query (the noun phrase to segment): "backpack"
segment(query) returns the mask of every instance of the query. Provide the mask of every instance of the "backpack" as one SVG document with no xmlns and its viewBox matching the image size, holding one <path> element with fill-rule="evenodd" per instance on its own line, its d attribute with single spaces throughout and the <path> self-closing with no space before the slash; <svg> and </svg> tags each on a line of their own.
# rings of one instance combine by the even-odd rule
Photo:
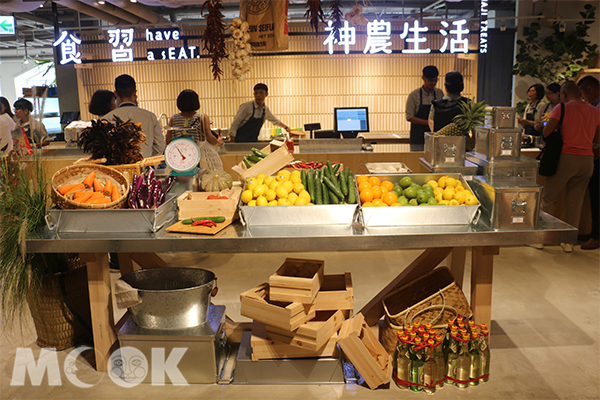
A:
<svg viewBox="0 0 600 400">
<path fill-rule="evenodd" d="M 457 115 L 461 114 L 461 110 L 459 106 L 459 102 L 463 102 L 466 103 L 470 101 L 467 97 L 462 97 L 457 100 L 438 99 L 433 101 L 432 104 L 435 110 L 434 117 L 434 131 L 436 132 L 453 121 L 453 118 Z"/>
</svg>

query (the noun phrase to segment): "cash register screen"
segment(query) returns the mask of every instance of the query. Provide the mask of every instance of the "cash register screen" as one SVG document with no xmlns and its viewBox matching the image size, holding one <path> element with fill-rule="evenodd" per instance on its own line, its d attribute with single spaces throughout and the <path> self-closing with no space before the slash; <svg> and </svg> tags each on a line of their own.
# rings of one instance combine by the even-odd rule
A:
<svg viewBox="0 0 600 400">
<path fill-rule="evenodd" d="M 341 133 L 344 138 L 351 138 L 356 137 L 357 133 L 362 132 L 369 132 L 368 107 L 348 107 L 344 108 L 334 108 L 334 130 Z"/>
</svg>

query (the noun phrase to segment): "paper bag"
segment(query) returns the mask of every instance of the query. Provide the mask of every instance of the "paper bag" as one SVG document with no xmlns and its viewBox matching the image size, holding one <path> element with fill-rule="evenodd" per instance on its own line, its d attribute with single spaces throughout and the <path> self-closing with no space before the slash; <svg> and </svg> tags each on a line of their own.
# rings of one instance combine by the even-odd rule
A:
<svg viewBox="0 0 600 400">
<path fill-rule="evenodd" d="M 286 50 L 289 46 L 288 25 L 287 20 L 288 0 L 267 1 L 263 0 L 241 0 L 240 14 L 243 20 L 247 21 L 249 24 L 250 43 L 252 47 L 253 51 L 271 51 Z"/>
</svg>

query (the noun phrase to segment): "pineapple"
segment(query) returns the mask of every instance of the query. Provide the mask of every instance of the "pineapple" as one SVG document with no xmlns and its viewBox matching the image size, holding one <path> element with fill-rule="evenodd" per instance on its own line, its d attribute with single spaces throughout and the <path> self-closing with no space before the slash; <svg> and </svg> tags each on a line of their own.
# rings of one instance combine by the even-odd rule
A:
<svg viewBox="0 0 600 400">
<path fill-rule="evenodd" d="M 468 136 L 471 131 L 478 126 L 483 125 L 487 111 L 486 109 L 487 105 L 484 101 L 476 102 L 474 100 L 466 103 L 462 102 L 458 103 L 462 113 L 454 117 L 453 122 L 447 125 L 438 131 L 434 133 L 434 135 L 441 136 L 460 136 L 464 135 Z"/>
</svg>

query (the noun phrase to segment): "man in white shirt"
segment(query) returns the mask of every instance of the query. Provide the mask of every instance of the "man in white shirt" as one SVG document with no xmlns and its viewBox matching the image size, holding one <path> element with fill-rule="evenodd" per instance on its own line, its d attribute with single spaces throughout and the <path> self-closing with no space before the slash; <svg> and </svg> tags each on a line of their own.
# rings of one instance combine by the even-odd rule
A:
<svg viewBox="0 0 600 400">
<path fill-rule="evenodd" d="M 431 65 L 423 68 L 423 76 L 422 74 L 423 85 L 419 88 L 411 92 L 407 98 L 405 113 L 406 113 L 406 120 L 411 123 L 410 138 L 410 143 L 411 151 L 423 151 L 424 143 L 424 133 L 429 131 L 428 122 L 429 111 L 431 107 L 432 101 L 443 97 L 443 93 L 441 89 L 435 87 L 438 81 L 439 72 L 436 66 Z"/>
<path fill-rule="evenodd" d="M 265 103 L 265 100 L 268 95 L 268 86 L 262 83 L 260 83 L 254 86 L 254 100 L 242 104 L 239 108 L 230 128 L 229 133 L 231 142 L 257 142 L 259 134 L 265 119 L 271 122 L 272 124 L 283 128 L 289 132 L 289 127 L 276 118 Z"/>
<path fill-rule="evenodd" d="M 124 121 L 131 120 L 134 122 L 141 123 L 143 132 L 146 137 L 146 142 L 142 143 L 141 150 L 143 157 L 147 158 L 164 154 L 165 142 L 156 114 L 137 106 L 137 93 L 135 80 L 130 76 L 125 74 L 118 76 L 115 80 L 115 91 L 119 104 L 118 108 L 105 115 L 102 119 L 111 120 L 113 116 L 117 116 Z"/>
</svg>

